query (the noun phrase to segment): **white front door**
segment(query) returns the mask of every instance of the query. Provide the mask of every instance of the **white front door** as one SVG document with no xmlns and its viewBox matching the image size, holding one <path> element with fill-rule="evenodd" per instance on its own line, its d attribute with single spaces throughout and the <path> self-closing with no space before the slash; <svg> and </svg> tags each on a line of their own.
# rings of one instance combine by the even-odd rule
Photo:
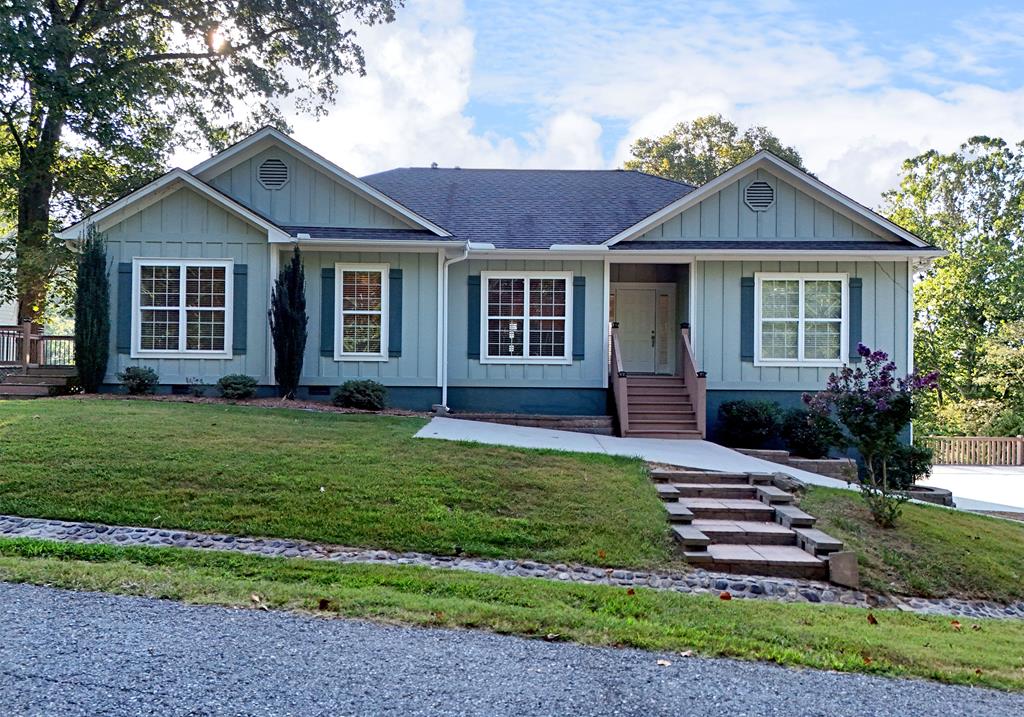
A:
<svg viewBox="0 0 1024 717">
<path fill-rule="evenodd" d="M 616 293 L 616 309 L 619 326 L 620 345 L 622 350 L 623 366 L 627 372 L 652 373 L 656 372 L 656 290 L 652 288 L 619 288 Z"/>
</svg>

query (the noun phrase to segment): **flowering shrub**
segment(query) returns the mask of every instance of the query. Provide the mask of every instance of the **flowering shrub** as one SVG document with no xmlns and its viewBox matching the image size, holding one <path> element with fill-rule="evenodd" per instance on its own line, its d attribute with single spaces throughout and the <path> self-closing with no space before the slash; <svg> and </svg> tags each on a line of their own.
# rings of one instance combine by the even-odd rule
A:
<svg viewBox="0 0 1024 717">
<path fill-rule="evenodd" d="M 862 458 L 859 468 L 861 492 L 876 523 L 884 527 L 893 527 L 907 498 L 905 491 L 930 471 L 931 452 L 927 449 L 901 443 L 899 436 L 916 415 L 918 404 L 914 397 L 937 387 L 938 372 L 895 378 L 896 366 L 885 352 L 858 344 L 858 354 L 863 358 L 863 367 L 853 368 L 846 366 L 839 372 L 831 375 L 824 391 L 803 397 L 810 409 L 822 416 L 834 416 L 844 428 L 849 444 L 858 450 Z"/>
</svg>

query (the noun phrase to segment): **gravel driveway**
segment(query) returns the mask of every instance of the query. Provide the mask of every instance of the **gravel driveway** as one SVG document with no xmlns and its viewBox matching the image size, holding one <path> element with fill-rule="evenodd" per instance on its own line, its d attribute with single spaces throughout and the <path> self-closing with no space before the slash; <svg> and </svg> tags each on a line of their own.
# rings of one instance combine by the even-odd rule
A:
<svg viewBox="0 0 1024 717">
<path fill-rule="evenodd" d="M 761 664 L 660 655 L 641 651 L 591 648 L 465 631 L 416 629 L 258 611 L 188 606 L 173 602 L 73 592 L 0 583 L 0 715 L 309 715 L 489 715 L 747 715 L 850 716 L 889 715 L 1024 715 L 1024 696 L 908 680 L 893 680 L 806 670 L 792 670 Z M 655 664 L 663 656 L 673 662 L 668 668 Z"/>
</svg>

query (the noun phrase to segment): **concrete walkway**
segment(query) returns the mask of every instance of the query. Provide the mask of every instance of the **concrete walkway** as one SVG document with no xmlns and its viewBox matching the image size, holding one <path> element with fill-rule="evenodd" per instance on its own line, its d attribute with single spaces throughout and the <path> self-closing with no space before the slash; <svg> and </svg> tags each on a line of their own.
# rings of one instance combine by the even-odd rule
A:
<svg viewBox="0 0 1024 717">
<path fill-rule="evenodd" d="M 955 496 L 958 507 L 969 510 L 1012 512 L 1024 512 L 1024 466 L 935 466 L 930 477 L 920 484 L 950 490 Z"/>
</svg>

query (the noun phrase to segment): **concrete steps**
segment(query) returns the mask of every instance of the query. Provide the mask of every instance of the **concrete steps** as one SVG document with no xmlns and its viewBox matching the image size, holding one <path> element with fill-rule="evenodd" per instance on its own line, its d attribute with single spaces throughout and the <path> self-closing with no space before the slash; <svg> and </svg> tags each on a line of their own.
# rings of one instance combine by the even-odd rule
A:
<svg viewBox="0 0 1024 717">
<path fill-rule="evenodd" d="M 827 580 L 829 574 L 828 556 L 842 549 L 841 542 L 814 527 L 815 518 L 796 507 L 793 495 L 773 484 L 772 474 L 747 474 L 653 467 L 650 472 L 665 507 L 673 539 L 682 547 L 685 560 L 715 571 Z"/>
</svg>

